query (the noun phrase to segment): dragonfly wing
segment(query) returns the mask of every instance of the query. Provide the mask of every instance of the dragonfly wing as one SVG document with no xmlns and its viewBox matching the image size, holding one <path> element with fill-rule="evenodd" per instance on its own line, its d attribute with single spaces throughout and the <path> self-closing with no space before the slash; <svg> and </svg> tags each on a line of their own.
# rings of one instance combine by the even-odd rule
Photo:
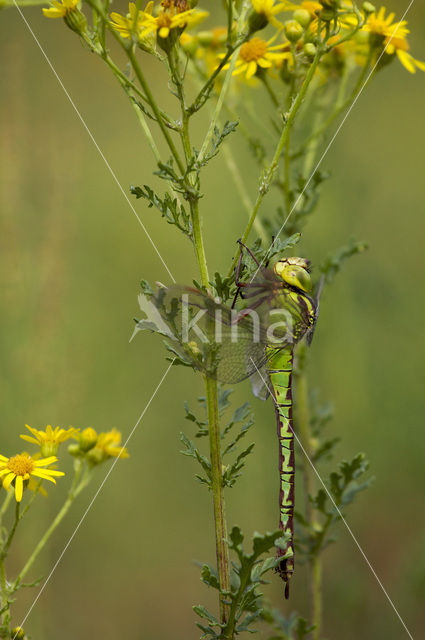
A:
<svg viewBox="0 0 425 640">
<path fill-rule="evenodd" d="M 262 400 L 267 400 L 270 394 L 269 387 L 268 389 L 267 379 L 264 373 L 259 371 L 255 371 L 252 375 L 250 379 L 252 391 L 255 396 Z"/>
<path fill-rule="evenodd" d="M 153 298 L 153 302 L 163 321 L 168 328 L 168 335 L 172 336 L 173 346 L 178 354 L 186 361 L 190 361 L 195 367 L 201 370 L 207 375 L 225 383 L 236 383 L 250 376 L 259 367 L 263 366 L 266 360 L 265 350 L 266 332 L 258 316 L 232 309 L 224 305 L 218 300 L 194 288 L 174 285 L 168 288 L 160 288 Z"/>
</svg>

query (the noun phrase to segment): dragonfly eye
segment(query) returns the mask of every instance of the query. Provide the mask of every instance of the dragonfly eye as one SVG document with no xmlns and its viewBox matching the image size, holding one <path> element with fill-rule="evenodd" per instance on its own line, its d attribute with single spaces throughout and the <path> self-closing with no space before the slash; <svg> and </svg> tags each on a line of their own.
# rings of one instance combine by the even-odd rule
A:
<svg viewBox="0 0 425 640">
<path fill-rule="evenodd" d="M 286 260 L 279 260 L 274 266 L 274 273 L 278 276 L 287 284 L 308 293 L 312 286 L 310 275 L 306 267 L 299 264 L 294 264 L 294 259 L 290 259 L 292 263 Z"/>
</svg>

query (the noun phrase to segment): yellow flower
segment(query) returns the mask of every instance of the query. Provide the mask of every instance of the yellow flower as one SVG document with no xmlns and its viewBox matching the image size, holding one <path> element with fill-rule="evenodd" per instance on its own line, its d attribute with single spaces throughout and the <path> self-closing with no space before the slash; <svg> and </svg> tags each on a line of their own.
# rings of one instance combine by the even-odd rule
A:
<svg viewBox="0 0 425 640">
<path fill-rule="evenodd" d="M 275 18 L 276 14 L 286 11 L 295 10 L 299 8 L 298 6 L 288 1 L 279 2 L 275 5 L 275 0 L 251 0 L 252 7 L 256 14 L 264 18 L 264 25 L 270 23 L 277 27 L 282 27 L 281 23 Z"/>
<path fill-rule="evenodd" d="M 112 457 L 124 459 L 130 457 L 125 447 L 121 445 L 122 436 L 120 431 L 114 428 L 107 432 L 102 432 L 97 435 L 97 439 L 95 445 L 87 453 L 87 458 L 94 464 L 98 464 Z"/>
<path fill-rule="evenodd" d="M 390 13 L 385 17 L 386 7 L 381 7 L 378 12 L 370 14 L 365 25 L 364 25 L 363 30 L 376 35 L 385 37 L 393 35 L 396 31 L 397 37 L 405 37 L 410 31 L 406 28 L 407 21 L 393 22 L 395 15 L 394 13 Z"/>
<path fill-rule="evenodd" d="M 44 8 L 42 9 L 44 16 L 51 18 L 62 18 L 72 11 L 76 9 L 79 4 L 79 0 L 53 0 L 51 8 Z"/>
<path fill-rule="evenodd" d="M 33 476 L 56 483 L 54 476 L 63 476 L 65 473 L 56 470 L 43 468 L 57 461 L 56 456 L 51 456 L 43 459 L 37 460 L 25 453 L 18 454 L 10 458 L 0 455 L 0 477 L 3 477 L 3 486 L 7 491 L 14 480 L 14 485 L 16 502 L 20 502 L 23 494 L 24 482 L 28 480 Z"/>
<path fill-rule="evenodd" d="M 425 72 L 425 63 L 415 59 L 409 52 L 409 45 L 406 39 L 402 37 L 387 37 L 385 41 L 386 47 L 385 51 L 387 55 L 392 55 L 396 54 L 402 65 L 411 73 L 415 73 L 417 68 Z"/>
<path fill-rule="evenodd" d="M 210 14 L 205 11 L 198 11 L 194 9 L 190 9 L 186 0 L 163 0 L 162 5 L 162 9 L 156 17 L 147 12 L 141 12 L 140 26 L 142 30 L 142 36 L 146 36 L 150 33 L 156 33 L 160 38 L 165 39 L 168 37 L 172 29 L 183 29 L 189 26 L 194 26 L 198 24 Z"/>
<path fill-rule="evenodd" d="M 304 0 L 306 1 L 301 2 L 300 9 L 304 9 L 310 13 L 311 17 L 317 17 L 317 12 L 321 11 L 323 9 L 323 5 L 319 2 L 311 0 Z"/>
<path fill-rule="evenodd" d="M 115 12 L 111 13 L 111 26 L 124 38 L 130 38 L 132 33 L 138 33 L 139 39 L 141 38 L 142 22 L 144 16 L 152 14 L 154 4 L 151 0 L 143 11 L 137 12 L 136 4 L 133 2 L 129 2 L 129 11 L 125 17 L 120 14 Z M 137 26 L 136 23 L 136 15 L 137 17 Z"/>
<path fill-rule="evenodd" d="M 268 69 L 284 59 L 291 58 L 291 53 L 287 50 L 283 51 L 282 49 L 287 48 L 287 44 L 283 44 L 270 46 L 274 39 L 266 41 L 258 37 L 255 37 L 250 40 L 241 46 L 238 58 L 233 75 L 245 73 L 246 80 L 252 78 L 257 72 L 259 68 L 264 69 Z M 223 68 L 226 69 L 230 65 L 226 64 Z"/>
<path fill-rule="evenodd" d="M 63 429 L 58 426 L 52 429 L 51 425 L 47 425 L 46 430 L 44 431 L 33 428 L 28 425 L 24 426 L 32 433 L 32 437 L 26 434 L 20 435 L 21 439 L 31 443 L 38 444 L 43 455 L 47 456 L 56 454 L 59 444 L 78 434 L 78 429 L 71 427 L 67 429 Z"/>
</svg>

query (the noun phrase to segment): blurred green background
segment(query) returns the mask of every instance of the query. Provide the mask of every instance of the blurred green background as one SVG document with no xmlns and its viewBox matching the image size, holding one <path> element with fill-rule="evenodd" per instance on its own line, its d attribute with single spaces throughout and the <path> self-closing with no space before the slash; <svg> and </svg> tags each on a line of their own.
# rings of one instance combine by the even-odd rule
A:
<svg viewBox="0 0 425 640">
<path fill-rule="evenodd" d="M 2 422 L 1 453 L 9 455 L 20 449 L 24 424 L 119 428 L 127 437 L 166 369 L 161 341 L 141 334 L 130 344 L 140 279 L 169 281 L 164 269 L 17 11 L 0 12 L 0 124 L 1 414 Z M 424 395 L 424 185 L 423 174 L 425 75 L 410 76 L 396 61 L 365 90 L 322 165 L 333 175 L 324 187 L 319 208 L 303 237 L 302 252 L 317 263 L 353 236 L 370 244 L 370 251 L 350 261 L 324 299 L 311 360 L 311 373 L 324 399 L 335 403 L 335 417 L 329 432 L 341 436 L 339 459 L 365 451 L 376 481 L 349 512 L 347 520 L 410 629 L 418 637 L 425 624 Z M 173 369 L 129 443 L 130 459 L 116 466 L 29 618 L 27 626 L 34 639 L 136 638 L 149 640 L 198 638 L 191 604 L 215 605 L 213 595 L 200 583 L 197 560 L 214 562 L 211 499 L 193 477 L 195 466 L 180 454 L 179 432 L 192 433 L 181 406 L 186 397 L 193 407 L 202 390 L 201 381 L 188 370 Z M 133 112 L 110 72 L 58 21 L 44 20 L 38 7 L 24 12 L 122 185 L 151 183 L 152 159 Z M 404 638 L 405 632 L 345 528 L 340 527 L 338 543 L 325 552 L 324 621 L 326 638 Z M 241 482 L 227 495 L 229 523 L 239 523 L 247 534 L 277 525 L 274 412 L 271 405 L 252 400 L 256 412 L 255 453 Z M 203 208 L 207 251 L 211 270 L 226 268 L 246 218 L 222 161 L 216 159 L 205 175 Z M 141 201 L 134 201 L 138 212 L 178 282 L 189 282 L 197 272 L 190 245 Z M 20 533 L 9 569 L 18 568 L 59 505 L 66 479 L 33 509 Z M 108 470 L 104 466 L 57 533 L 33 575 L 47 575 Z M 289 603 L 283 601 L 281 584 L 276 577 L 265 591 L 279 609 L 309 615 L 305 571 L 298 567 Z M 425 61 L 425 6 L 417 1 L 409 12 L 413 55 Z M 243 139 L 237 141 L 237 158 L 254 194 L 256 183 Z M 14 610 L 18 624 L 36 592 L 27 590 Z M 147 68 L 159 98 L 171 104 L 166 85 Z M 241 383 L 234 394 L 236 402 L 251 398 L 249 383 Z M 392 0 L 391 7 L 401 15 L 408 2 Z M 264 206 L 273 206 L 273 195 Z"/>
</svg>

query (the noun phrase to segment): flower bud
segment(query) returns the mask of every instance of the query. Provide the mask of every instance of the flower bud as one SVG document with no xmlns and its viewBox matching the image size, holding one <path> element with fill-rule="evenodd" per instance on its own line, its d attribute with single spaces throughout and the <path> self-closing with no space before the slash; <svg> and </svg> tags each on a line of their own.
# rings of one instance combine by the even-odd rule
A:
<svg viewBox="0 0 425 640">
<path fill-rule="evenodd" d="M 24 640 L 25 638 L 25 633 L 23 628 L 19 626 L 14 628 L 13 628 L 10 633 L 11 633 L 10 638 L 18 640 Z"/>
<path fill-rule="evenodd" d="M 287 20 L 284 25 L 284 31 L 287 38 L 290 42 L 296 42 L 302 37 L 303 33 L 303 28 L 300 23 L 295 20 Z"/>
<path fill-rule="evenodd" d="M 98 435 L 94 429 L 90 427 L 88 427 L 81 432 L 79 436 L 79 447 L 82 451 L 86 452 L 94 447 L 98 439 Z"/>
<path fill-rule="evenodd" d="M 371 3 L 367 1 L 365 1 L 362 6 L 364 13 L 367 15 L 377 12 L 375 6 Z"/>
<path fill-rule="evenodd" d="M 46 441 L 46 442 L 41 443 L 40 448 L 40 452 L 43 458 L 45 457 L 56 456 L 56 455 L 58 451 L 58 443 Z"/>
<path fill-rule="evenodd" d="M 334 10 L 328 9 L 324 9 L 320 12 L 320 16 L 321 20 L 325 22 L 329 22 L 334 19 L 336 15 Z"/>
<path fill-rule="evenodd" d="M 87 32 L 87 21 L 85 16 L 78 8 L 74 8 L 74 9 L 67 11 L 63 19 L 66 25 L 73 31 L 80 35 L 81 35 Z"/>
<path fill-rule="evenodd" d="M 208 46 L 212 44 L 214 37 L 214 33 L 210 30 L 203 30 L 205 31 L 200 31 L 197 33 L 197 37 L 199 42 L 202 46 Z"/>
<path fill-rule="evenodd" d="M 313 59 L 316 55 L 317 51 L 316 47 L 313 43 L 309 42 L 309 43 L 304 44 L 303 51 L 306 57 L 310 59 Z"/>
<path fill-rule="evenodd" d="M 68 446 L 68 453 L 73 456 L 76 457 L 80 456 L 82 452 L 78 444 L 74 443 Z"/>
<path fill-rule="evenodd" d="M 198 48 L 199 44 L 198 39 L 195 37 L 183 32 L 180 37 L 180 44 L 182 48 L 188 55 L 193 56 Z"/>
<path fill-rule="evenodd" d="M 258 13 L 253 10 L 249 15 L 248 19 L 248 23 L 249 35 L 250 35 L 266 27 L 268 23 L 267 17 L 262 13 Z"/>
<path fill-rule="evenodd" d="M 298 22 L 302 27 L 307 28 L 309 25 L 311 21 L 311 16 L 309 12 L 307 10 L 303 9 L 296 9 L 298 10 L 294 11 L 293 16 L 294 20 Z"/>
</svg>

